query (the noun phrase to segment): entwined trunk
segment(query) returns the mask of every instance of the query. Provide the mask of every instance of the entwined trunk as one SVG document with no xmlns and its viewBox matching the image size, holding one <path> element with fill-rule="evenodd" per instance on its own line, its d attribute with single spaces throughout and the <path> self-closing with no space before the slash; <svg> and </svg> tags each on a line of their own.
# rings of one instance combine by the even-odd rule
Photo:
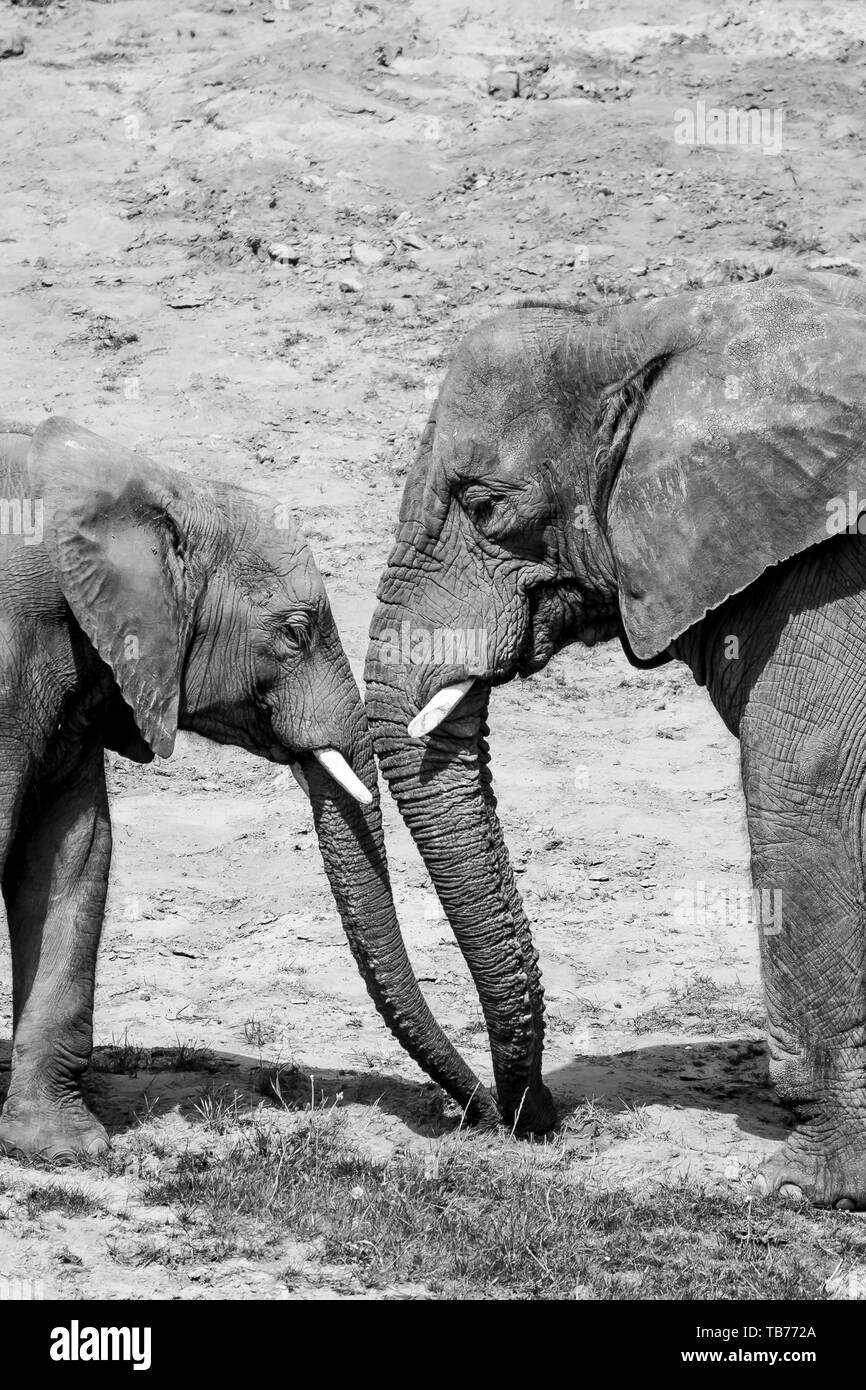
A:
<svg viewBox="0 0 866 1390">
<path fill-rule="evenodd" d="M 543 1000 L 538 960 L 505 846 L 490 777 L 486 719 L 489 689 L 483 685 L 471 694 L 455 714 L 423 743 L 410 739 L 405 729 L 415 710 L 397 678 L 393 683 L 368 682 L 367 708 L 380 765 L 421 854 L 468 965 L 479 994 L 489 1034 L 499 1101 L 506 1119 L 517 1128 L 542 1132 L 556 1121 L 552 1101 L 541 1079 L 543 1036 Z"/>
<path fill-rule="evenodd" d="M 372 750 L 368 730 L 360 727 L 349 759 L 357 775 L 374 793 L 373 805 L 363 807 L 335 784 L 312 757 L 303 760 L 324 865 L 352 952 L 374 1003 L 391 1031 L 414 1060 L 466 1110 L 468 1118 L 477 1123 L 494 1125 L 500 1118 L 494 1101 L 442 1031 L 422 995 L 404 945 L 391 893 Z"/>
</svg>

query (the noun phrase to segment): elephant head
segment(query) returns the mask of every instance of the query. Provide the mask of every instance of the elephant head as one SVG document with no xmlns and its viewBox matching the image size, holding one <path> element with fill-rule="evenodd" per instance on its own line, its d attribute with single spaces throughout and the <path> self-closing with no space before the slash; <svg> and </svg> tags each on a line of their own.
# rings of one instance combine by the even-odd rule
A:
<svg viewBox="0 0 866 1390">
<path fill-rule="evenodd" d="M 394 547 L 381 581 L 367 661 L 367 708 L 380 764 L 425 861 L 478 988 L 489 1034 L 500 1104 L 520 1127 L 543 1132 L 555 1120 L 551 1099 L 542 1082 L 543 1003 L 538 960 L 502 837 L 488 764 L 486 715 L 491 687 L 538 670 L 563 646 L 618 637 L 636 665 L 667 661 L 679 636 L 774 565 L 833 534 L 832 505 L 861 473 L 866 416 L 862 379 L 866 334 L 866 298 L 837 277 L 810 275 L 731 286 L 585 315 L 566 305 L 530 303 L 503 312 L 468 335 L 447 371 L 405 488 Z"/>
<path fill-rule="evenodd" d="M 130 717 L 106 730 L 105 743 L 141 761 L 170 756 L 180 727 L 290 766 L 310 796 L 323 861 L 352 951 L 376 1006 L 406 1050 L 478 1120 L 496 1120 L 495 1105 L 437 1025 L 420 991 L 400 935 L 389 883 L 372 746 L 363 708 L 312 553 L 283 506 L 229 484 L 198 484 L 179 472 L 163 468 L 62 419 L 51 419 L 33 432 L 27 457 L 31 486 L 42 507 L 45 544 L 55 576 L 72 615 L 113 677 Z"/>
</svg>

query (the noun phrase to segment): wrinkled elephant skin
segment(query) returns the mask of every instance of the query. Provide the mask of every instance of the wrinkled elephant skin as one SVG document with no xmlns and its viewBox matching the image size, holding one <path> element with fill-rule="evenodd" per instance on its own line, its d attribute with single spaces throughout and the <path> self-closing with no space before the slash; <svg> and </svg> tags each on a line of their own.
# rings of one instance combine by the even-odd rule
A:
<svg viewBox="0 0 866 1390">
<path fill-rule="evenodd" d="M 866 783 L 866 547 L 857 522 L 866 498 L 866 295 L 841 276 L 803 275 L 731 285 L 585 315 L 567 305 L 536 302 L 505 311 L 469 334 L 450 364 L 406 485 L 394 547 L 380 585 L 367 662 L 367 707 L 380 764 L 419 848 L 471 970 L 486 1018 L 499 1099 L 507 1119 L 538 1133 L 554 1122 L 551 1100 L 542 1082 L 543 1002 L 539 966 L 498 820 L 488 764 L 486 719 L 490 687 L 542 668 L 565 644 L 618 638 L 635 665 L 686 661 L 740 744 L 754 886 L 775 909 L 757 928 L 766 996 L 771 1075 L 797 1122 L 792 1137 L 762 1177 L 763 1189 L 802 1194 L 819 1204 L 866 1208 L 866 955 L 862 831 Z"/>
<path fill-rule="evenodd" d="M 1 528 L 0 569 L 5 638 L 0 659 L 3 740 L 0 767 L 0 851 L 13 963 L 13 1049 L 11 1083 L 0 1123 L 0 1151 L 58 1161 L 94 1156 L 105 1146 L 106 1133 L 83 1103 L 78 1082 L 91 1053 L 94 975 L 112 851 L 104 765 L 106 747 L 141 762 L 169 756 L 181 728 L 293 767 L 309 792 L 325 869 L 355 958 L 378 1010 L 408 1051 L 480 1122 L 497 1119 L 495 1105 L 436 1024 L 420 992 L 404 948 L 390 890 L 372 746 L 362 705 L 312 555 L 282 506 L 228 485 L 202 486 L 61 419 L 50 419 L 33 431 L 0 431 L 3 514 L 19 524 Z"/>
</svg>

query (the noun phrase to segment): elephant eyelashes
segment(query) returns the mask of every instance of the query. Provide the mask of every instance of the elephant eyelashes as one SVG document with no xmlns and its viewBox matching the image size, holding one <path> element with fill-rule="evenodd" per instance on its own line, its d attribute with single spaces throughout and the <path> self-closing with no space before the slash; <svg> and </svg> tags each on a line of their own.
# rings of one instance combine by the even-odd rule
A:
<svg viewBox="0 0 866 1390">
<path fill-rule="evenodd" d="M 496 502 L 494 498 L 487 497 L 469 505 L 468 511 L 474 523 L 482 528 L 493 519 L 496 511 Z"/>
<path fill-rule="evenodd" d="M 497 495 L 487 491 L 478 490 L 473 492 L 464 492 L 459 498 L 461 506 L 480 535 L 489 540 L 505 542 L 516 536 L 524 536 L 535 531 L 546 523 L 547 517 L 540 518 L 530 506 L 524 493 Z"/>
<path fill-rule="evenodd" d="M 484 533 L 496 529 L 496 523 L 502 519 L 502 509 L 500 505 L 506 500 L 495 496 L 486 491 L 464 491 L 459 498 L 462 507 L 475 526 Z"/>
<path fill-rule="evenodd" d="M 309 651 L 313 644 L 313 632 L 312 627 L 293 626 L 285 631 L 284 635 L 289 645 L 295 649 L 304 652 Z"/>
<path fill-rule="evenodd" d="M 268 628 L 275 642 L 284 644 L 290 651 L 307 652 L 313 647 L 316 633 L 313 614 L 304 609 L 299 609 L 279 616 L 268 622 Z"/>
</svg>

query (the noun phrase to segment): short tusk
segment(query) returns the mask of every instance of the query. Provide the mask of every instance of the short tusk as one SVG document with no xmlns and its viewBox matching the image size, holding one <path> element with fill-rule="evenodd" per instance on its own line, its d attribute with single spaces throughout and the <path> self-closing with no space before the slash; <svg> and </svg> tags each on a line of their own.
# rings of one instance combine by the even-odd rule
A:
<svg viewBox="0 0 866 1390">
<path fill-rule="evenodd" d="M 373 796 L 356 775 L 343 757 L 335 748 L 313 750 L 313 755 L 335 781 L 340 785 L 361 804 L 367 805 L 373 802 Z"/>
<path fill-rule="evenodd" d="M 409 737 L 420 738 L 431 732 L 443 722 L 469 691 L 474 683 L 474 677 L 445 687 L 438 691 L 419 714 L 412 719 L 408 726 Z"/>
<path fill-rule="evenodd" d="M 299 764 L 293 763 L 289 763 L 290 770 L 297 783 L 304 793 L 309 797 L 309 787 L 305 776 Z"/>
</svg>

